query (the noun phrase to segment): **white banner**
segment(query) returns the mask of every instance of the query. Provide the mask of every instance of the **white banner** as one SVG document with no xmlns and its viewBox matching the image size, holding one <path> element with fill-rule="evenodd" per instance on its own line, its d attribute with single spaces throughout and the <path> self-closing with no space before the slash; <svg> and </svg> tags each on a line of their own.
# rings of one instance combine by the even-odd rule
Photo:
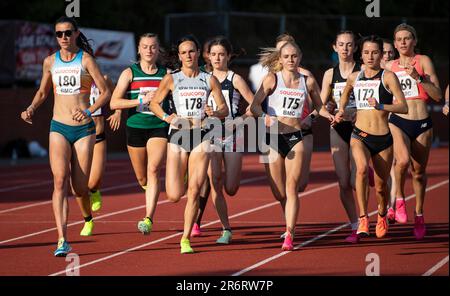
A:
<svg viewBox="0 0 450 296">
<path fill-rule="evenodd" d="M 114 82 L 116 82 L 122 71 L 132 63 L 136 61 L 136 56 L 137 50 L 135 44 L 134 34 L 129 32 L 125 32 L 105 30 L 86 28 L 80 28 L 81 32 L 89 39 L 98 63 L 103 73 L 109 75 Z"/>
</svg>

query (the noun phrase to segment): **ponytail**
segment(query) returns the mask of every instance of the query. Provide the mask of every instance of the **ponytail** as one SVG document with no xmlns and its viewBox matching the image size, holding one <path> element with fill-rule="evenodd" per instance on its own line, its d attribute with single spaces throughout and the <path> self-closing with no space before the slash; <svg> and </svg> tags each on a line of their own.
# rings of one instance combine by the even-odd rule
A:
<svg viewBox="0 0 450 296">
<path fill-rule="evenodd" d="M 269 71 L 273 73 L 281 71 L 282 67 L 282 66 L 279 62 L 280 56 L 280 52 L 278 49 L 274 48 L 262 48 L 262 52 L 259 54 L 260 58 L 260 60 L 259 60 L 263 67 L 265 67 L 269 69 Z"/>
</svg>

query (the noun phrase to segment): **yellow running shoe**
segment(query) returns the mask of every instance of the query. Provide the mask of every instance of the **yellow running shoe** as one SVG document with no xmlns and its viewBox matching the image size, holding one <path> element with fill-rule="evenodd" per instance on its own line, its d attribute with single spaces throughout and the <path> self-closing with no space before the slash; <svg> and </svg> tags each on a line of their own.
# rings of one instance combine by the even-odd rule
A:
<svg viewBox="0 0 450 296">
<path fill-rule="evenodd" d="M 97 211 L 101 209 L 102 205 L 102 198 L 101 194 L 99 190 L 90 193 L 91 201 L 91 207 L 92 211 Z"/>
<path fill-rule="evenodd" d="M 91 236 L 94 228 L 94 220 L 92 219 L 91 221 L 87 222 L 85 222 L 84 226 L 80 233 L 81 236 Z"/>
<path fill-rule="evenodd" d="M 150 234 L 150 233 L 152 230 L 152 222 L 149 217 L 145 217 L 144 219 L 138 222 L 138 228 L 141 233 L 145 235 Z"/>
<path fill-rule="evenodd" d="M 194 250 L 191 248 L 189 239 L 184 238 L 186 239 L 181 239 L 180 243 L 181 249 L 181 254 L 189 254 L 194 253 Z"/>
</svg>

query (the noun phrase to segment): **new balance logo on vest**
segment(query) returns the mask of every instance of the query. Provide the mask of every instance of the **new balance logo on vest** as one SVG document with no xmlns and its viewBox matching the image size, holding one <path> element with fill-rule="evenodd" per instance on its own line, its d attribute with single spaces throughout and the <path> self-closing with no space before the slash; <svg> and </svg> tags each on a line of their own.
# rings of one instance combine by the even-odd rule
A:
<svg viewBox="0 0 450 296">
<path fill-rule="evenodd" d="M 427 123 L 425 122 L 426 123 L 422 123 L 421 128 L 426 128 L 427 127 Z"/>
</svg>

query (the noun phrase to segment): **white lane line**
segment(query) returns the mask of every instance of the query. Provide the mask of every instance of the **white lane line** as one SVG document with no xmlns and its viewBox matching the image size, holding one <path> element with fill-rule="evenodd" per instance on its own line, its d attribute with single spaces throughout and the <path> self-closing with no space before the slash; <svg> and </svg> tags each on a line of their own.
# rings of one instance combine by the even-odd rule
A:
<svg viewBox="0 0 450 296">
<path fill-rule="evenodd" d="M 3 244 L 14 241 L 38 235 L 52 231 L 56 230 L 58 228 L 54 227 L 52 228 L 46 229 L 41 231 L 32 233 L 25 235 L 17 237 L 2 241 L 0 241 L 0 245 Z M 100 220 L 100 219 L 116 215 L 133 211 L 145 208 L 145 204 L 141 206 L 135 207 L 102 215 L 94 217 L 94 220 Z M 246 179 L 241 180 L 241 184 L 244 184 L 244 182 L 251 182 L 265 179 L 267 177 L 265 176 L 259 176 L 261 177 L 257 177 Z M 78 222 L 71 223 L 67 225 L 68 227 L 81 224 L 85 222 L 83 221 L 76 221 Z M 169 203 L 171 201 L 165 200 L 157 203 L 158 205 L 161 204 Z M 126 187 L 127 185 L 125 184 L 123 185 L 118 185 L 115 189 L 122 187 Z M 135 184 L 137 183 L 132 183 Z"/>
<path fill-rule="evenodd" d="M 38 206 L 52 203 L 52 199 L 47 201 L 34 203 L 27 205 L 12 208 L 0 211 L 0 214 L 6 213 L 19 210 Z M 120 185 L 108 187 L 102 189 L 101 192 L 108 192 L 113 190 L 126 188 L 133 187 L 137 187 L 139 186 L 137 182 L 136 181 L 134 182 L 128 183 Z"/>
<path fill-rule="evenodd" d="M 161 238 L 155 241 L 150 242 L 134 247 L 125 250 L 120 252 L 109 255 L 86 263 L 78 266 L 74 267 L 74 270 L 78 269 L 104 261 L 108 260 L 115 257 L 137 250 L 160 242 L 182 235 L 182 232 L 180 232 L 175 234 Z M 279 204 L 278 201 L 245 211 L 236 214 L 229 217 L 231 219 L 254 212 Z M 308 191 L 301 193 L 301 196 L 305 196 L 310 195 L 316 192 L 328 189 L 337 185 L 338 183 L 336 182 L 331 184 L 322 186 L 318 188 Z M 265 179 L 266 175 L 262 177 L 257 177 L 249 179 L 244 179 L 241 183 L 242 185 L 244 181 L 248 183 L 251 180 L 255 181 Z M 205 228 L 206 227 L 215 224 L 220 223 L 220 220 L 216 220 L 209 223 L 203 224 Z M 66 269 L 58 272 L 49 275 L 52 276 L 60 275 L 66 273 Z"/>
<path fill-rule="evenodd" d="M 53 180 L 48 180 L 50 181 L 40 181 L 33 183 L 17 185 L 16 186 L 0 188 L 0 193 L 2 192 L 6 192 L 13 191 L 17 189 L 23 189 L 33 187 L 38 187 L 50 184 L 54 183 L 53 182 Z M 115 175 L 117 174 L 121 174 L 125 172 L 127 172 L 130 170 L 119 170 L 121 171 L 116 171 L 109 173 L 110 172 L 105 173 L 105 176 Z"/>
<path fill-rule="evenodd" d="M 430 276 L 439 269 L 443 266 L 448 263 L 449 259 L 449 258 L 448 254 L 446 257 L 439 262 L 426 272 L 421 276 Z"/>
<path fill-rule="evenodd" d="M 24 189 L 33 187 L 37 187 L 46 185 L 51 184 L 53 183 L 53 179 L 52 181 L 41 181 L 24 185 L 20 185 L 9 187 L 2 188 L 0 189 L 0 193 L 2 192 L 6 192 L 13 191 L 17 189 Z"/>
<path fill-rule="evenodd" d="M 239 276 L 263 265 L 279 258 L 292 252 L 289 251 L 284 251 L 273 256 L 265 259 L 252 265 L 237 272 L 232 274 L 231 276 Z M 305 242 L 295 246 L 293 250 L 298 250 L 298 249 L 318 240 L 333 233 L 338 231 L 343 228 L 349 225 L 349 223 L 345 223 L 333 229 L 315 237 Z M 426 191 L 429 191 L 444 185 L 450 181 L 446 180 L 441 182 L 427 188 Z M 416 194 L 412 194 L 405 198 L 405 200 L 412 199 Z M 377 214 L 377 210 L 376 210 L 368 214 L 371 216 Z"/>
</svg>

